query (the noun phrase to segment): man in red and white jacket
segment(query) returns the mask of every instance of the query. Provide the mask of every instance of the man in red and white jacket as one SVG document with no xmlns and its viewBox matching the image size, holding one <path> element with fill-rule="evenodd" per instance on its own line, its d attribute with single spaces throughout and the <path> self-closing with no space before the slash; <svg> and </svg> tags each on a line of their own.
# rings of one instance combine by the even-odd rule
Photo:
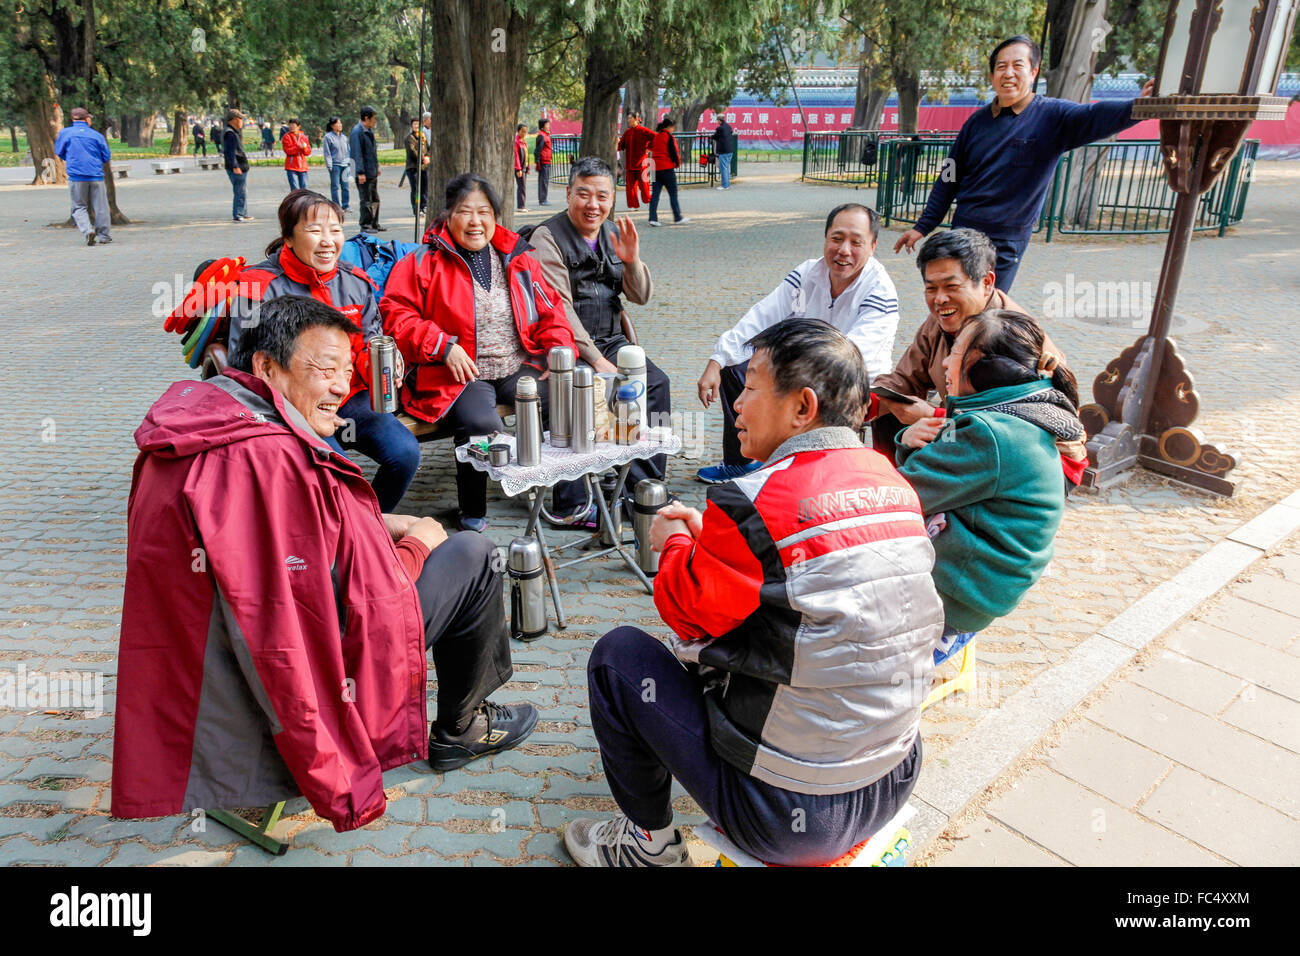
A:
<svg viewBox="0 0 1300 956">
<path fill-rule="evenodd" d="M 734 843 L 759 859 L 789 866 L 831 862 L 867 839 L 906 802 L 921 767 L 919 721 L 935 642 L 943 629 L 943 608 L 930 576 L 934 557 L 916 494 L 881 454 L 863 447 L 856 434 L 868 392 L 866 368 L 855 344 L 827 322 L 794 317 L 755 336 L 745 389 L 737 403 L 740 442 L 762 469 L 710 489 L 705 513 L 674 504 L 658 513 L 650 540 L 661 556 L 654 603 L 675 634 L 671 651 L 644 632 L 626 626 L 606 634 L 593 650 L 588 669 L 592 721 L 607 778 L 621 813 L 610 821 L 574 820 L 565 833 L 566 848 L 579 864 L 590 866 L 688 865 L 684 842 L 672 825 L 671 784 L 675 778 Z"/>
</svg>

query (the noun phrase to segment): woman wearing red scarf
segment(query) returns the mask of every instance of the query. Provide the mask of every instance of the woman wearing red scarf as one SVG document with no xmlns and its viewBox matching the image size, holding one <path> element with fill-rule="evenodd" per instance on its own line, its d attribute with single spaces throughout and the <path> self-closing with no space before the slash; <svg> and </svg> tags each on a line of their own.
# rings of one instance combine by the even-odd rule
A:
<svg viewBox="0 0 1300 956">
<path fill-rule="evenodd" d="M 524 136 L 527 128 L 524 124 L 519 124 L 516 129 L 516 133 L 513 146 L 514 152 L 514 168 L 516 183 L 517 212 L 527 212 L 526 203 L 526 179 L 529 168 L 527 146 Z"/>
<path fill-rule="evenodd" d="M 420 463 L 418 439 L 391 414 L 373 412 L 370 404 L 368 339 L 383 334 L 373 284 L 363 271 L 337 262 L 344 243 L 343 209 L 323 195 L 307 190 L 294 190 L 282 201 L 278 213 L 281 233 L 266 249 L 267 260 L 241 271 L 241 288 L 248 286 L 251 302 L 244 302 L 231 318 L 228 348 L 233 354 L 242 324 L 251 320 L 259 304 L 281 295 L 306 295 L 338 310 L 362 328 L 362 334 L 352 336 L 352 377 L 349 395 L 335 413 L 344 422 L 328 441 L 341 451 L 346 447 L 355 448 L 380 466 L 372 482 L 382 513 L 392 513 L 405 493 Z"/>
</svg>

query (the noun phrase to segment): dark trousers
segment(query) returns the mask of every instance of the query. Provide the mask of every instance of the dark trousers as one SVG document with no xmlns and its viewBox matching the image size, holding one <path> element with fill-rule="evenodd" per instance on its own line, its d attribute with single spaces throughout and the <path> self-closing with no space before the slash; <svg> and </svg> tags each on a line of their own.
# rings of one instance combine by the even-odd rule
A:
<svg viewBox="0 0 1300 956">
<path fill-rule="evenodd" d="M 233 192 L 232 215 L 235 220 L 247 216 L 246 197 L 246 186 L 247 172 L 237 173 L 227 168 L 227 174 L 232 186 Z"/>
<path fill-rule="evenodd" d="M 896 450 L 896 439 L 898 435 L 906 426 L 893 414 L 884 412 L 870 422 L 873 449 L 885 456 L 893 464 L 897 464 L 895 456 Z"/>
<path fill-rule="evenodd" d="M 359 227 L 363 229 L 379 226 L 379 212 L 380 202 L 377 184 L 377 177 L 367 176 L 365 182 L 356 181 L 360 211 Z"/>
<path fill-rule="evenodd" d="M 646 424 L 651 426 L 668 423 L 671 408 L 670 379 L 656 364 L 646 359 L 647 410 L 650 420 Z M 649 478 L 663 480 L 666 473 L 666 455 L 656 455 L 649 459 L 639 459 L 631 462 L 624 490 L 630 493 L 639 481 Z M 585 502 L 586 494 L 582 482 L 561 482 L 556 485 L 553 494 L 553 511 L 558 515 L 571 514 Z M 603 355 L 612 362 L 616 361 L 618 350 L 630 342 L 621 333 L 607 339 L 601 339 L 595 343 Z M 603 402 L 604 396 L 598 395 L 595 400 Z"/>
<path fill-rule="evenodd" d="M 748 363 L 747 361 L 737 366 L 729 366 L 722 369 L 720 387 L 723 416 L 723 463 L 736 466 L 748 464 L 751 460 L 742 454 L 735 422 L 736 416 L 734 405 L 743 392 Z"/>
<path fill-rule="evenodd" d="M 414 168 L 406 168 L 405 174 L 409 181 L 411 206 L 413 215 L 417 215 L 417 210 L 422 211 L 426 209 L 428 196 L 428 171 L 427 167 L 421 170 L 417 178 Z"/>
<path fill-rule="evenodd" d="M 537 163 L 538 181 L 538 203 L 543 205 L 547 203 L 548 199 L 550 172 L 550 163 Z"/>
<path fill-rule="evenodd" d="M 513 676 L 500 573 L 493 570 L 494 544 L 485 536 L 470 532 L 455 533 L 431 552 L 415 583 L 424 620 L 426 648 L 431 649 L 438 685 L 435 723 L 453 734 L 466 730 L 478 705 Z"/>
<path fill-rule="evenodd" d="M 657 210 L 661 190 L 666 189 L 668 193 L 675 223 L 683 218 L 678 200 L 676 175 L 675 170 L 656 171 L 650 202 L 648 219 L 652 222 L 657 221 L 658 217 Z"/>
<path fill-rule="evenodd" d="M 648 829 L 663 829 L 672 823 L 671 786 L 674 777 L 737 846 L 763 861 L 788 865 L 813 865 L 830 862 L 870 837 L 904 805 L 916 782 L 922 762 L 920 737 L 902 763 L 873 784 L 848 793 L 813 795 L 784 790 L 758 780 L 721 759 L 711 746 L 705 699 L 699 677 L 684 668 L 661 642 L 634 627 L 621 627 L 608 633 L 594 646 L 588 665 L 590 712 L 606 778 L 616 803 L 635 825 Z"/>
<path fill-rule="evenodd" d="M 526 186 L 527 182 L 526 173 L 521 170 L 517 170 L 515 174 L 516 178 L 516 199 L 517 203 L 516 208 L 520 210 L 526 209 Z"/>
<path fill-rule="evenodd" d="M 454 444 L 458 446 L 467 443 L 470 437 L 504 430 L 504 425 L 496 410 L 498 404 L 514 405 L 517 382 L 523 376 L 540 377 L 541 371 L 524 365 L 520 370 L 505 378 L 491 381 L 481 379 L 468 383 L 447 412 L 444 420 L 453 428 Z M 487 500 L 487 475 L 474 469 L 470 464 L 456 461 L 456 476 L 459 508 L 462 517 L 478 518 L 485 517 Z M 538 392 L 544 428 L 546 423 L 549 403 L 549 388 L 547 383 L 539 382 Z"/>
<path fill-rule="evenodd" d="M 372 483 L 382 513 L 392 513 L 401 501 L 420 464 L 421 453 L 418 439 L 390 413 L 377 413 L 371 409 L 369 390 L 363 390 L 345 403 L 339 411 L 339 417 L 351 423 L 351 428 L 345 427 L 339 435 L 341 444 L 348 448 L 354 448 L 380 465 Z"/>
</svg>

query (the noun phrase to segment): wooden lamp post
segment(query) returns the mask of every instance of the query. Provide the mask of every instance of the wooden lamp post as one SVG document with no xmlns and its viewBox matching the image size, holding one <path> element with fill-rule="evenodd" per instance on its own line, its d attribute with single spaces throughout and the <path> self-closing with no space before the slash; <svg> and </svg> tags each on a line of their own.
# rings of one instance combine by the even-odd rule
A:
<svg viewBox="0 0 1300 956">
<path fill-rule="evenodd" d="M 1168 333 L 1200 195 L 1209 189 L 1238 149 L 1252 120 L 1284 119 L 1289 101 L 1275 95 L 1300 0 L 1170 0 L 1157 71 L 1155 95 L 1134 101 L 1133 117 L 1160 119 L 1161 150 L 1169 184 L 1177 194 L 1148 332 L 1110 363 L 1094 382 L 1094 402 L 1079 411 L 1088 432 L 1089 465 L 1082 484 L 1092 488 L 1140 465 L 1183 482 L 1224 495 L 1232 495 L 1236 484 L 1227 474 L 1237 464 L 1236 457 L 1211 445 L 1192 426 L 1200 406 L 1194 383 Z"/>
</svg>

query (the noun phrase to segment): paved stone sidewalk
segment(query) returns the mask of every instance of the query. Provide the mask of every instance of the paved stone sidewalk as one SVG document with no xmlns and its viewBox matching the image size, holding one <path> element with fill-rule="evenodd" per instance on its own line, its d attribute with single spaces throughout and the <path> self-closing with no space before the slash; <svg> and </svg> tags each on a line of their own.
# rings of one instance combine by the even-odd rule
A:
<svg viewBox="0 0 1300 956">
<path fill-rule="evenodd" d="M 67 189 L 0 185 L 0 287 L 9 292 L 0 322 L 5 349 L 6 427 L 0 430 L 0 670 L 102 674 L 104 717 L 71 708 L 0 708 L 0 862 L 266 864 L 270 858 L 210 823 L 199 833 L 190 820 L 116 821 L 109 817 L 116 650 L 125 568 L 125 509 L 135 451 L 131 436 L 150 404 L 173 380 L 197 377 L 179 362 L 179 340 L 162 332 L 160 304 L 204 257 L 237 253 L 257 262 L 276 231 L 274 210 L 287 189 L 278 169 L 257 169 L 249 182 L 251 225 L 229 222 L 230 187 L 220 173 L 128 179 L 119 183 L 119 202 L 137 224 L 116 228 L 112 246 L 86 248 L 72 231 L 42 227 L 67 215 Z M 1265 163 L 1258 168 L 1244 224 L 1224 239 L 1197 237 L 1191 246 L 1175 333 L 1202 390 L 1203 431 L 1246 452 L 1238 497 L 1222 501 L 1143 474 L 1129 484 L 1069 501 L 1050 572 L 1015 612 L 981 635 L 980 654 L 988 695 L 935 707 L 923 721 L 927 766 L 936 770 L 978 723 L 1029 682 L 1052 671 L 1095 632 L 1294 487 L 1300 373 L 1285 355 L 1300 278 L 1295 239 L 1300 213 L 1300 164 Z M 516 677 L 500 696 L 537 702 L 543 711 L 542 729 L 519 750 L 444 776 L 413 766 L 385 775 L 393 803 L 384 819 L 363 831 L 336 835 L 299 802 L 290 822 L 297 848 L 274 865 L 400 863 L 551 865 L 567 862 L 557 831 L 572 814 L 612 809 L 586 711 L 585 664 L 594 639 L 618 624 L 664 633 L 651 599 L 612 563 L 604 559 L 562 573 L 571 627 L 515 651 Z M 634 313 L 644 345 L 671 377 L 689 453 L 673 466 L 669 487 L 695 505 L 704 491 L 689 475 L 718 456 L 720 412 L 699 413 L 693 386 L 715 337 L 797 263 L 820 252 L 825 212 L 840 201 L 872 201 L 870 191 L 798 184 L 795 165 L 752 164 L 729 192 L 683 189 L 688 226 L 641 230 L 643 256 L 655 273 L 655 301 Z M 1016 285 L 1016 299 L 1035 311 L 1066 281 L 1153 281 L 1164 249 L 1158 238 L 1032 243 Z M 1072 314 L 1047 321 L 1084 386 L 1137 335 L 1131 318 Z M 449 446 L 430 443 L 404 508 L 445 518 L 455 513 Z M 882 231 L 878 254 L 900 291 L 902 317 L 895 351 L 901 351 L 924 315 L 919 281 L 912 259 L 891 252 L 898 229 Z M 410 239 L 409 206 L 393 175 L 381 189 L 386 237 Z M 522 527 L 522 506 L 493 498 L 490 534 L 503 545 Z M 697 820 L 683 798 L 681 821 Z"/>
<path fill-rule="evenodd" d="M 1300 533 L 1294 535 L 1205 603 L 1188 620 L 1148 646 L 1130 666 L 1098 690 L 938 838 L 919 861 L 938 866 L 1247 866 L 1300 864 L 1300 572 Z"/>
</svg>

